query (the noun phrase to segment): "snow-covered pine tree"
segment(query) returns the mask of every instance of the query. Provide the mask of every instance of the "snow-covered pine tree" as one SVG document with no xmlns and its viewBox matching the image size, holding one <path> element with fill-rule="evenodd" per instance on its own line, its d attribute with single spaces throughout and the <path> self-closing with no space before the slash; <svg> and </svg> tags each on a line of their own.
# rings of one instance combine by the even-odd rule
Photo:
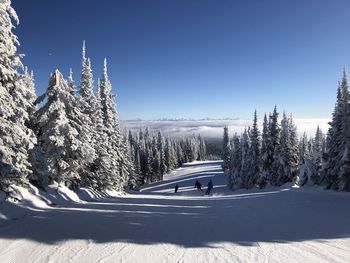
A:
<svg viewBox="0 0 350 263">
<path fill-rule="evenodd" d="M 296 184 L 300 186 L 302 186 L 306 184 L 313 185 L 314 183 L 314 178 L 316 175 L 316 168 L 312 160 L 312 155 L 309 150 L 309 141 L 305 132 L 303 135 L 300 140 L 299 145 L 299 172 L 296 180 Z"/>
<path fill-rule="evenodd" d="M 235 133 L 233 139 L 233 145 L 231 157 L 231 165 L 232 169 L 230 172 L 229 183 L 229 187 L 233 190 L 241 187 L 241 175 L 242 159 L 241 144 L 239 136 Z"/>
<path fill-rule="evenodd" d="M 279 153 L 275 155 L 274 166 L 276 170 L 278 178 L 276 184 L 279 185 L 283 185 L 284 183 L 293 181 L 296 179 L 298 168 L 298 152 L 297 135 L 296 128 L 292 120 L 292 116 L 288 118 L 284 112 L 283 114 L 283 118 L 281 122 L 280 143 L 277 153 Z"/>
<path fill-rule="evenodd" d="M 198 154 L 197 161 L 202 161 L 206 160 L 206 147 L 204 139 L 203 139 L 199 134 L 197 139 L 199 142 L 199 149 Z"/>
<path fill-rule="evenodd" d="M 320 129 L 318 125 L 317 128 L 315 136 L 312 142 L 312 159 L 315 166 L 316 172 L 314 180 L 314 183 L 319 185 L 322 181 L 322 175 L 321 171 L 322 167 L 324 146 L 325 137 L 323 134 L 321 129 Z"/>
<path fill-rule="evenodd" d="M 85 120 L 79 109 L 79 106 L 74 96 L 71 95 L 69 86 L 57 69 L 52 75 L 50 79 L 49 86 L 46 93 L 47 101 L 36 113 L 36 124 L 35 128 L 37 133 L 39 145 L 43 150 L 48 163 L 50 181 L 54 180 L 60 183 L 64 183 L 73 188 L 79 184 L 82 176 L 85 174 L 86 163 L 91 163 L 94 159 L 94 151 L 90 146 L 88 136 L 82 128 Z"/>
<path fill-rule="evenodd" d="M 257 111 L 255 110 L 254 114 L 253 125 L 250 131 L 249 135 L 250 139 L 249 156 L 249 169 L 248 173 L 244 182 L 245 184 L 245 188 L 251 188 L 255 186 L 256 185 L 259 178 L 261 172 L 260 145 L 260 132 L 258 128 Z"/>
<path fill-rule="evenodd" d="M 130 145 L 129 147 L 130 149 L 130 154 L 133 166 L 133 173 L 130 179 L 129 188 L 137 190 L 141 186 L 143 185 L 144 179 L 141 173 L 141 165 L 140 150 L 140 146 L 139 139 L 137 136 L 133 136 L 131 130 L 129 130 L 128 140 Z"/>
<path fill-rule="evenodd" d="M 294 182 L 298 173 L 299 155 L 298 156 L 299 147 L 298 149 L 299 143 L 298 138 L 297 127 L 294 122 L 291 114 L 288 119 L 288 125 L 289 133 L 290 139 L 289 137 L 290 146 L 290 150 L 291 154 L 290 159 L 290 171 L 291 171 L 290 175 L 288 179 L 289 182 Z"/>
<path fill-rule="evenodd" d="M 25 87 L 23 79 L 25 76 L 18 71 L 23 67 L 21 60 L 21 55 L 17 54 L 17 45 L 19 45 L 17 37 L 12 31 L 14 27 L 12 21 L 18 22 L 18 18 L 16 12 L 11 6 L 11 0 L 2 0 L 0 3 L 0 90 L 0 163 L 0 189 L 8 191 L 7 186 L 13 183 L 24 184 L 27 182 L 27 178 L 32 174 L 32 168 L 29 159 L 29 152 L 33 149 L 36 139 L 32 130 L 27 127 L 29 116 L 28 112 L 33 110 L 34 106 L 28 97 L 32 92 L 31 87 Z"/>
<path fill-rule="evenodd" d="M 274 156 L 269 155 L 270 136 L 269 125 L 269 121 L 268 123 L 266 112 L 264 116 L 263 127 L 262 135 L 261 150 L 261 172 L 260 176 L 258 180 L 258 184 L 260 188 L 264 188 L 266 186 L 269 176 L 270 168 L 272 165 L 273 160 L 272 157 Z"/>
<path fill-rule="evenodd" d="M 135 172 L 133 165 L 132 158 L 130 154 L 130 149 L 128 143 L 127 136 L 123 136 L 122 138 L 121 149 L 122 157 L 121 161 L 120 173 L 120 177 L 122 181 L 119 183 L 124 187 L 122 188 L 127 188 L 132 189 L 136 183 L 138 175 Z"/>
<path fill-rule="evenodd" d="M 86 48 L 84 40 L 82 50 L 82 55 L 81 76 L 79 88 L 79 95 L 78 99 L 81 112 L 85 115 L 84 130 L 89 135 L 91 147 L 95 150 L 96 157 L 92 164 L 89 164 L 86 168 L 87 174 L 84 178 L 83 183 L 88 186 L 98 187 L 99 189 L 114 188 L 116 181 L 119 176 L 119 172 L 116 171 L 113 158 L 114 158 L 112 153 L 114 148 L 108 144 L 110 142 L 109 138 L 108 129 L 104 126 L 101 99 L 100 82 L 98 82 L 97 93 L 95 96 L 93 89 L 93 77 L 92 73 L 91 62 L 89 58 L 86 58 Z M 121 189 L 119 185 L 115 188 Z M 124 162 L 128 164 L 130 162 L 126 161 Z M 114 178 L 114 180 L 110 180 L 110 178 Z M 106 163 L 110 163 L 107 166 Z"/>
<path fill-rule="evenodd" d="M 107 129 L 104 125 L 103 121 L 102 106 L 101 107 L 100 92 L 99 84 L 96 95 L 96 110 L 94 114 L 93 133 L 92 144 L 96 153 L 96 157 L 92 165 L 91 170 L 93 172 L 92 176 L 88 178 L 87 184 L 89 184 L 94 188 L 101 190 L 110 189 L 114 189 L 114 180 L 111 180 L 111 178 L 118 178 L 119 172 L 115 168 L 115 162 L 113 154 L 113 150 L 112 146 L 109 141 L 109 137 Z"/>
<path fill-rule="evenodd" d="M 101 103 L 102 115 L 103 122 L 108 136 L 108 140 L 110 145 L 110 149 L 112 150 L 111 154 L 113 157 L 111 164 L 111 169 L 112 171 L 110 179 L 111 185 L 113 185 L 113 188 L 120 190 L 124 188 L 127 181 L 128 173 L 126 164 L 128 159 L 125 155 L 125 151 L 122 150 L 124 141 L 123 140 L 120 132 L 114 96 L 116 96 L 112 94 L 112 89 L 111 84 L 108 77 L 107 70 L 107 61 L 105 58 L 104 63 L 102 76 L 100 82 L 100 95 L 99 95 Z"/>
<path fill-rule="evenodd" d="M 310 153 L 308 145 L 309 141 L 307 136 L 305 132 L 304 132 L 299 141 L 299 159 L 301 164 L 305 158 L 311 158 L 311 153 Z"/>
<path fill-rule="evenodd" d="M 160 159 L 160 153 L 157 147 L 157 143 L 156 136 L 154 136 L 152 142 L 151 153 L 152 151 L 152 173 L 151 182 L 155 182 L 160 181 L 162 176 L 161 171 L 161 169 L 160 164 L 161 166 Z"/>
<path fill-rule="evenodd" d="M 325 166 L 324 164 L 325 181 L 326 187 L 338 190 L 350 190 L 350 137 L 350 112 L 349 99 L 350 97 L 349 92 L 348 77 L 345 69 L 344 68 L 342 80 L 339 85 L 337 93 L 337 100 L 330 125 L 327 141 L 327 152 L 325 155 Z"/>
<path fill-rule="evenodd" d="M 350 191 L 350 97 L 348 80 L 348 76 L 345 68 L 344 68 L 342 81 L 341 82 L 341 90 L 343 102 L 343 120 L 341 124 L 342 125 L 341 134 L 341 150 L 339 158 L 340 158 L 340 168 L 338 176 L 338 184 L 337 189 L 344 191 Z"/>
<path fill-rule="evenodd" d="M 70 68 L 69 73 L 67 80 L 68 86 L 69 86 L 69 90 L 72 96 L 75 96 L 76 92 L 76 88 L 73 77 L 73 73 L 72 68 Z"/>
<path fill-rule="evenodd" d="M 278 172 L 279 164 L 280 146 L 279 148 L 280 142 L 280 126 L 278 122 L 278 117 L 279 113 L 277 112 L 277 108 L 275 105 L 273 113 L 270 115 L 269 120 L 269 141 L 267 153 L 268 155 L 267 159 L 268 161 L 267 165 L 268 173 L 268 180 L 270 184 L 274 185 L 278 185 L 279 176 Z"/>
<path fill-rule="evenodd" d="M 243 134 L 241 138 L 241 171 L 240 176 L 242 184 L 242 187 L 248 188 L 250 179 L 249 178 L 250 166 L 251 162 L 250 149 L 250 129 L 248 128 L 249 129 L 245 129 Z"/>
<path fill-rule="evenodd" d="M 231 148 L 231 145 L 229 137 L 228 127 L 226 126 L 225 125 L 224 130 L 222 146 L 222 151 L 223 169 L 224 171 L 228 170 L 230 167 Z"/>
<path fill-rule="evenodd" d="M 175 142 L 176 154 L 177 164 L 181 166 L 184 162 L 185 164 L 184 150 L 183 152 L 182 146 L 180 141 L 176 141 L 178 142 Z"/>
<path fill-rule="evenodd" d="M 160 180 L 163 180 L 163 176 L 167 171 L 166 161 L 164 148 L 164 139 L 160 131 L 159 131 L 157 135 L 157 147 L 159 154 L 159 167 L 160 171 L 159 172 L 160 176 Z"/>
<path fill-rule="evenodd" d="M 176 165 L 175 150 L 173 146 L 173 144 L 169 137 L 167 137 L 165 143 L 165 161 L 167 169 L 167 172 L 169 172 L 173 170 L 177 165 Z"/>
<path fill-rule="evenodd" d="M 35 143 L 33 148 L 29 152 L 29 160 L 31 164 L 32 169 L 32 173 L 28 177 L 29 181 L 33 184 L 41 188 L 48 184 L 48 167 L 47 163 L 43 150 L 39 144 Z M 35 126 L 35 111 L 37 110 L 35 106 L 35 102 L 37 98 L 35 94 L 34 76 L 32 71 L 29 75 L 28 67 L 25 67 L 24 72 L 24 76 L 22 79 L 24 87 L 27 87 L 27 93 L 25 97 L 30 103 L 30 107 L 27 108 L 27 110 L 29 117 L 26 124 L 29 128 L 33 130 Z"/>
<path fill-rule="evenodd" d="M 84 114 L 88 115 L 93 123 L 95 123 L 96 122 L 95 117 L 95 112 L 97 107 L 96 103 L 96 98 L 93 91 L 93 78 L 91 66 L 91 62 L 89 58 L 86 58 L 86 52 L 85 41 L 83 42 L 82 55 L 81 77 L 79 89 L 79 94 L 81 98 L 81 110 Z"/>
</svg>

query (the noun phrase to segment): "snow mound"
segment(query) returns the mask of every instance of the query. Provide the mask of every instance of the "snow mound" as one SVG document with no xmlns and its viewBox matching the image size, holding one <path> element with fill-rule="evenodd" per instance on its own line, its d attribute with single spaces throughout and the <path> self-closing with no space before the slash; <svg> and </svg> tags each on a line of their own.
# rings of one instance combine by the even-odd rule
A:
<svg viewBox="0 0 350 263">
<path fill-rule="evenodd" d="M 54 207 L 69 207 L 73 203 L 80 203 L 93 202 L 99 200 L 124 196 L 126 193 L 115 191 L 109 191 L 103 192 L 94 190 L 90 188 L 79 188 L 76 192 L 63 185 L 56 183 L 50 185 L 44 189 L 40 189 L 30 184 L 29 183 L 28 188 L 13 185 L 9 187 L 10 197 L 4 192 L 0 190 L 0 220 L 14 220 L 29 215 L 33 212 L 41 211 L 44 209 L 51 209 Z"/>
<path fill-rule="evenodd" d="M 125 194 L 124 192 L 116 191 L 112 190 L 100 191 L 90 188 L 85 188 L 83 187 L 78 190 L 77 190 L 76 194 L 77 194 L 80 200 L 85 200 L 83 201 L 91 202 L 107 198 L 112 198 L 124 196 Z"/>
</svg>

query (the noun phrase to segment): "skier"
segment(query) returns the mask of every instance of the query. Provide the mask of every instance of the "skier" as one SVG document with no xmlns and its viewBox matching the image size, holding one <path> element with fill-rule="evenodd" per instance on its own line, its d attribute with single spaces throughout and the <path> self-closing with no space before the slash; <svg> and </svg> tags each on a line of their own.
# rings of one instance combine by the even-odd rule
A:
<svg viewBox="0 0 350 263">
<path fill-rule="evenodd" d="M 208 195 L 209 195 L 211 191 L 213 188 L 213 183 L 211 179 L 208 183 L 207 188 L 207 190 L 205 194 Z"/>
<path fill-rule="evenodd" d="M 175 192 L 176 194 L 179 188 L 178 184 L 176 184 L 175 187 Z"/>
<path fill-rule="evenodd" d="M 196 187 L 198 191 L 201 190 L 199 191 L 204 191 L 201 189 L 202 185 L 197 179 L 195 183 L 195 189 Z"/>
</svg>

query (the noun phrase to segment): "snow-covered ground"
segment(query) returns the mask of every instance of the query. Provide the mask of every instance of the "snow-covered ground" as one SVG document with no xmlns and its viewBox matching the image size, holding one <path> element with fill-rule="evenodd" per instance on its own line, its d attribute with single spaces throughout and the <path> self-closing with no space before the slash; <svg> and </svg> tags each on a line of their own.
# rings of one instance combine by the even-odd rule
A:
<svg viewBox="0 0 350 263">
<path fill-rule="evenodd" d="M 31 194 L 22 189 L 24 202 L 15 206 L 4 202 L 0 205 L 0 210 L 3 219 L 0 218 L 0 262 L 177 262 L 350 262 L 350 194 L 323 190 L 319 188 L 299 188 L 285 187 L 260 190 L 240 190 L 232 193 L 225 187 L 226 179 L 220 168 L 220 162 L 197 162 L 188 164 L 167 176 L 163 182 L 148 185 L 139 193 L 128 194 L 117 198 L 110 198 L 86 190 L 75 197 L 67 190 L 62 190 L 67 199 L 77 201 L 63 203 L 57 199 L 58 205 L 47 205 L 48 201 L 44 197 Z M 205 196 L 193 188 L 196 178 L 206 185 L 210 178 L 214 183 L 214 190 L 211 196 Z M 179 184 L 180 188 L 177 194 L 173 194 L 174 184 Z M 101 197 L 93 202 L 80 201 L 82 197 L 92 200 Z"/>
</svg>

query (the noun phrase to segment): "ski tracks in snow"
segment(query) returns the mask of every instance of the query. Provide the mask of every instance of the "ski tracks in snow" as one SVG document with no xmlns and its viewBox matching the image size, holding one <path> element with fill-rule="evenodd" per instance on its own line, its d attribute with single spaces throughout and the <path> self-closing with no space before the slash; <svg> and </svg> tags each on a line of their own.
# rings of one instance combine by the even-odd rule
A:
<svg viewBox="0 0 350 263">
<path fill-rule="evenodd" d="M 128 263 L 187 262 L 213 263 L 240 262 L 275 263 L 302 262 L 350 262 L 350 237 L 349 211 L 350 195 L 346 193 L 338 193 L 309 188 L 297 189 L 274 188 L 259 190 L 240 190 L 233 192 L 226 188 L 227 177 L 221 172 L 220 161 L 188 163 L 173 173 L 166 175 L 164 181 L 145 186 L 140 193 L 126 195 L 119 198 L 79 204 L 74 204 L 70 207 L 54 208 L 40 212 L 40 215 L 30 215 L 0 226 L 0 263 L 33 262 L 41 263 L 70 262 Z M 214 183 L 214 190 L 210 196 L 206 196 L 201 192 L 194 189 L 194 183 L 197 179 L 202 183 L 204 192 L 210 178 Z M 178 193 L 174 195 L 174 187 L 177 183 L 180 187 Z"/>
</svg>

